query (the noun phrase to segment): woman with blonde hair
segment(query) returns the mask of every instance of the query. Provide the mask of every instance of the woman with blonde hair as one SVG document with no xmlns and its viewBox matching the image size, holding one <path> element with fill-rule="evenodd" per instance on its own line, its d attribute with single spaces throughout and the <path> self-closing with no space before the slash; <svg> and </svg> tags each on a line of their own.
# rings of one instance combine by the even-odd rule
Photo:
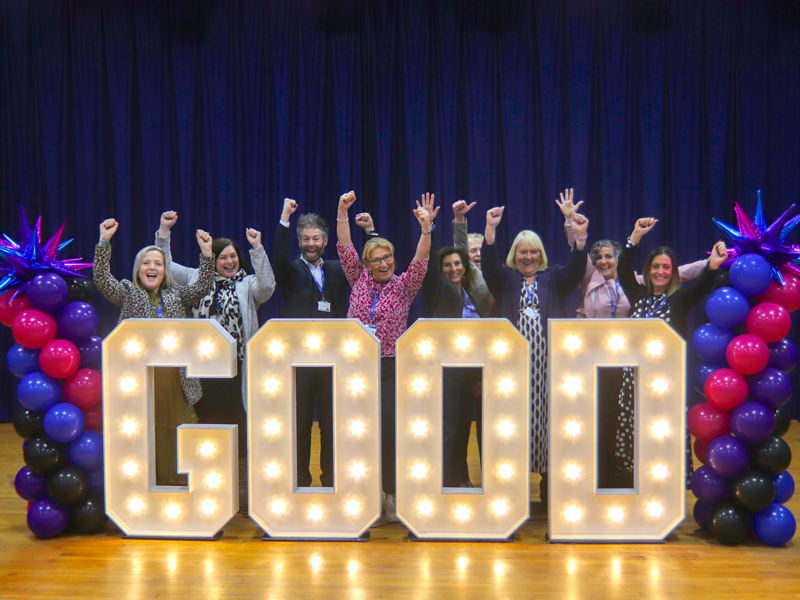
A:
<svg viewBox="0 0 800 600">
<path fill-rule="evenodd" d="M 115 219 L 107 219 L 100 224 L 100 239 L 95 251 L 94 266 L 94 282 L 98 290 L 121 310 L 119 321 L 134 318 L 185 318 L 189 309 L 213 288 L 214 258 L 211 248 L 212 240 L 208 233 L 198 229 L 196 236 L 201 252 L 198 276 L 193 285 L 183 286 L 174 283 L 163 251 L 155 246 L 148 246 L 139 252 L 135 260 L 132 280 L 118 280 L 110 273 L 111 239 L 119 226 Z M 203 397 L 199 380 L 187 378 L 185 368 L 155 368 L 154 380 L 156 447 L 156 484 L 161 485 L 185 485 L 187 477 L 177 474 L 177 425 L 199 421 L 193 406 Z"/>
<path fill-rule="evenodd" d="M 585 246 L 588 219 L 575 224 L 574 230 L 577 235 L 576 245 L 567 265 L 550 265 L 540 237 L 534 231 L 524 230 L 517 235 L 505 260 L 505 266 L 501 265 L 495 242 L 496 228 L 500 224 L 504 207 L 494 207 L 487 212 L 486 228 L 482 251 L 483 263 L 482 273 L 497 304 L 497 316 L 509 319 L 531 344 L 532 360 L 531 472 L 541 474 L 540 497 L 544 503 L 547 499 L 548 447 L 547 326 L 548 319 L 564 317 L 564 300 L 579 284 L 585 273 L 587 257 Z"/>
</svg>

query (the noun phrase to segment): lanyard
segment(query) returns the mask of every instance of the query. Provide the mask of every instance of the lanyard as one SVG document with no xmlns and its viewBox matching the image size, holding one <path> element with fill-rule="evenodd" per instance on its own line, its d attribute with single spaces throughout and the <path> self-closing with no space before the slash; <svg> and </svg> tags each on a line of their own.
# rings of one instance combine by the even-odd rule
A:
<svg viewBox="0 0 800 600">
<path fill-rule="evenodd" d="M 647 318 L 651 318 L 652 312 L 656 312 L 663 306 L 667 299 L 667 296 L 665 296 L 654 310 L 653 311 L 652 304 L 652 300 L 651 298 L 648 302 L 648 309 Z"/>
<path fill-rule="evenodd" d="M 159 301 L 159 306 L 157 309 L 151 302 L 151 306 L 158 318 L 163 318 L 163 301 L 161 298 Z"/>
<path fill-rule="evenodd" d="M 528 283 L 523 280 L 525 287 L 526 292 L 528 296 L 530 303 L 532 306 L 536 304 L 534 300 L 533 294 L 536 294 L 538 289 L 538 280 L 534 279 L 533 283 L 529 285 Z M 530 288 L 533 287 L 533 293 L 532 295 Z"/>
<path fill-rule="evenodd" d="M 321 294 L 323 301 L 325 300 L 324 288 L 324 284 L 325 280 L 324 270 L 320 269 L 321 279 L 321 283 L 316 279 L 312 272 L 312 279 L 318 288 Z"/>
<path fill-rule="evenodd" d="M 381 297 L 377 293 L 377 284 L 373 283 L 372 298 L 372 303 L 370 308 L 369 317 L 370 323 L 372 323 L 374 319 L 374 312 L 377 305 Z M 384 289 L 394 278 L 394 274 L 390 279 L 384 286 Z"/>
<path fill-rule="evenodd" d="M 609 281 L 607 279 L 606 284 L 608 288 L 611 305 L 612 318 L 615 318 L 617 307 L 619 303 L 620 294 L 619 289 L 619 281 L 615 279 L 616 289 L 616 301 L 615 301 L 611 286 Z"/>
</svg>

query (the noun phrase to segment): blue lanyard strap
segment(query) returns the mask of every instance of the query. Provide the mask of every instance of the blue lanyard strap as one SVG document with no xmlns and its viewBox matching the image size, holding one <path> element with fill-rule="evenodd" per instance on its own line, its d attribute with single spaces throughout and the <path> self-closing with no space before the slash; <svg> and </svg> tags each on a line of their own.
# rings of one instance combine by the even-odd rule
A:
<svg viewBox="0 0 800 600">
<path fill-rule="evenodd" d="M 536 304 L 534 300 L 534 296 L 532 295 L 537 292 L 538 288 L 537 283 L 537 279 L 534 279 L 533 283 L 529 285 L 528 283 L 523 280 L 524 286 L 530 302 L 532 306 Z M 531 286 L 533 289 L 533 294 L 531 292 Z"/>
<path fill-rule="evenodd" d="M 615 301 L 610 282 L 606 279 L 606 284 L 608 288 L 611 305 L 612 318 L 615 318 L 617 307 L 619 303 L 620 294 L 619 289 L 619 281 L 615 279 L 616 289 L 616 301 Z"/>
<path fill-rule="evenodd" d="M 163 299 L 159 299 L 159 305 L 157 309 L 151 302 L 151 306 L 158 318 L 163 318 Z"/>
<path fill-rule="evenodd" d="M 369 317 L 370 323 L 372 323 L 374 319 L 374 315 L 375 309 L 377 305 L 380 300 L 380 295 L 377 294 L 377 283 L 373 282 L 372 299 L 372 303 L 370 308 Z M 384 289 L 394 278 L 393 274 L 389 281 L 384 285 Z"/>
<path fill-rule="evenodd" d="M 312 279 L 316 285 L 320 292 L 323 300 L 325 300 L 324 287 L 325 277 L 323 269 L 320 269 L 321 279 L 321 283 L 316 279 L 312 272 Z"/>
<path fill-rule="evenodd" d="M 651 318 L 652 313 L 654 312 L 658 312 L 667 300 L 667 296 L 665 296 L 654 310 L 652 307 L 652 298 L 648 300 L 648 309 L 647 318 Z"/>
</svg>

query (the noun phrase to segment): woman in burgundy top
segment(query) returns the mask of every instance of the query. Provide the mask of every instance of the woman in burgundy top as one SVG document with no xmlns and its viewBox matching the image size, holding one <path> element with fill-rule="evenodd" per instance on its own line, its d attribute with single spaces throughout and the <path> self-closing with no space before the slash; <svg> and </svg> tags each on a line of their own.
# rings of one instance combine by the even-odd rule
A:
<svg viewBox="0 0 800 600">
<path fill-rule="evenodd" d="M 430 245 L 431 221 L 438 209 L 431 216 L 422 206 L 413 211 L 422 229 L 416 253 L 406 272 L 395 276 L 394 246 L 384 238 L 372 238 L 365 245 L 360 258 L 351 241 L 348 210 L 357 199 L 352 191 L 340 197 L 337 220 L 337 249 L 346 277 L 352 289 L 347 317 L 358 319 L 372 329 L 381 341 L 381 410 L 382 478 L 387 520 L 397 521 L 395 493 L 395 345 L 398 338 L 405 332 L 410 306 L 422 285 L 427 268 Z"/>
</svg>

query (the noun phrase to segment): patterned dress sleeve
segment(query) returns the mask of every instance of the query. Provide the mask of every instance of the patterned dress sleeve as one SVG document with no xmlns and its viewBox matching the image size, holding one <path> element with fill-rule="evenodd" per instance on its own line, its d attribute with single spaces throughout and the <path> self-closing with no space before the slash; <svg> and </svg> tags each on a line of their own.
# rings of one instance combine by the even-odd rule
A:
<svg viewBox="0 0 800 600">
<path fill-rule="evenodd" d="M 346 247 L 341 245 L 337 240 L 337 251 L 349 285 L 353 287 L 361 275 L 365 267 L 364 267 L 352 242 Z"/>
<path fill-rule="evenodd" d="M 93 272 L 94 283 L 100 293 L 115 305 L 121 309 L 128 294 L 125 286 L 110 273 L 110 267 L 111 245 L 103 247 L 98 245 L 95 249 Z"/>
<path fill-rule="evenodd" d="M 189 286 L 181 286 L 179 293 L 182 305 L 187 309 L 195 305 L 205 296 L 211 291 L 214 285 L 214 277 L 215 259 L 214 255 L 207 257 L 201 254 L 197 280 Z"/>
<path fill-rule="evenodd" d="M 404 288 L 405 293 L 409 301 L 413 300 L 423 284 L 428 268 L 429 257 L 426 257 L 422 260 L 412 260 L 406 272 L 402 275 Z"/>
</svg>

